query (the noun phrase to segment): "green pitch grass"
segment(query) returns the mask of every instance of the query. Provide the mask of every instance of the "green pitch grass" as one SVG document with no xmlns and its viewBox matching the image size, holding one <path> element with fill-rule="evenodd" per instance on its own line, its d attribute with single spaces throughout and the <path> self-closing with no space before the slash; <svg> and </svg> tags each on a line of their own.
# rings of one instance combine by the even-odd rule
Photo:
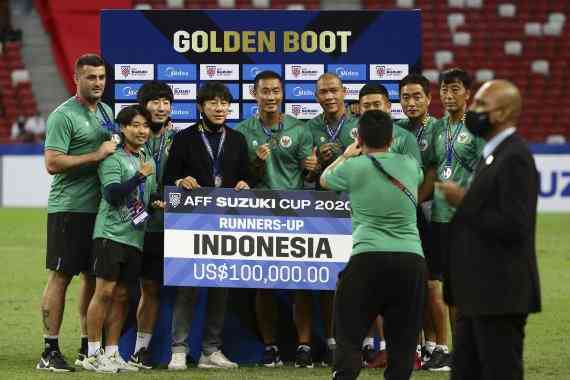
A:
<svg viewBox="0 0 570 380">
<path fill-rule="evenodd" d="M 141 379 L 230 379 L 297 379 L 301 376 L 305 379 L 325 379 L 330 377 L 330 370 L 321 368 L 310 370 L 287 367 L 275 370 L 262 368 L 243 368 L 231 371 L 213 371 L 193 369 L 184 372 L 150 371 L 134 374 L 102 375 L 83 371 L 70 374 L 52 374 L 34 369 L 42 349 L 42 333 L 39 308 L 42 291 L 46 281 L 45 262 L 45 231 L 46 213 L 44 209 L 0 209 L 0 378 L 9 380 L 78 378 L 83 379 L 108 379 L 118 377 L 136 380 Z M 530 316 L 525 343 L 526 380 L 562 380 L 570 378 L 570 215 L 540 215 L 538 222 L 538 254 L 543 300 L 543 313 Z M 79 327 L 77 316 L 77 280 L 73 280 L 69 290 L 60 344 L 68 359 L 73 359 L 78 345 Z M 413 379 L 448 379 L 447 373 L 428 373 L 420 371 L 413 374 Z M 364 370 L 360 379 L 381 379 L 382 370 Z"/>
</svg>

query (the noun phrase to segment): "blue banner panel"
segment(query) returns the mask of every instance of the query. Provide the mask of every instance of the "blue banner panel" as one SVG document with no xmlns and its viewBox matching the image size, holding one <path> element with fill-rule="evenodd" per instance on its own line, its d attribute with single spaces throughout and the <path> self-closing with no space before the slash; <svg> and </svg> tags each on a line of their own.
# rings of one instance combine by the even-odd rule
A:
<svg viewBox="0 0 570 380">
<path fill-rule="evenodd" d="M 139 88 L 142 86 L 142 83 L 129 83 L 127 84 L 115 84 L 115 99 L 120 100 L 129 100 L 136 101 Z"/>
<path fill-rule="evenodd" d="M 309 119 L 322 111 L 313 95 L 315 82 L 325 72 L 335 72 L 345 83 L 348 101 L 356 99 L 358 90 L 366 81 L 378 81 L 383 84 L 394 84 L 410 72 L 421 70 L 421 19 L 419 10 L 316 11 L 222 10 L 103 10 L 101 14 L 101 48 L 103 57 L 111 68 L 104 100 L 109 103 L 134 99 L 132 92 L 115 91 L 115 81 L 145 81 L 157 79 L 172 83 L 194 84 L 198 90 L 202 82 L 214 80 L 221 81 L 228 85 L 235 102 L 242 103 L 236 123 L 255 114 L 253 106 L 243 102 L 255 101 L 251 91 L 251 84 L 258 73 L 265 70 L 274 71 L 282 77 L 285 92 L 284 101 L 302 103 L 306 113 L 294 113 L 300 108 L 284 104 L 282 110 L 289 115 L 303 119 Z M 195 120 L 190 114 L 174 115 L 174 120 Z M 396 92 L 390 91 L 392 101 L 398 99 Z M 395 108 L 393 117 L 402 117 Z"/>
<path fill-rule="evenodd" d="M 171 118 L 174 120 L 195 120 L 197 116 L 197 111 L 195 103 L 184 103 L 172 102 L 172 109 Z"/>
<path fill-rule="evenodd" d="M 197 79 L 196 70 L 196 65 L 192 64 L 157 64 L 157 79 L 167 81 L 194 81 Z"/>
</svg>

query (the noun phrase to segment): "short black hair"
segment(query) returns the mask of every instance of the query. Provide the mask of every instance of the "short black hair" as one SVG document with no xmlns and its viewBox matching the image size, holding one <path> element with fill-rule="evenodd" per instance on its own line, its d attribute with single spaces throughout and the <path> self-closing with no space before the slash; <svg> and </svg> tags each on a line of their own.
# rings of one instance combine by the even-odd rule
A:
<svg viewBox="0 0 570 380">
<path fill-rule="evenodd" d="M 421 86 L 426 96 L 429 95 L 429 91 L 430 85 L 429 81 L 426 77 L 421 74 L 417 73 L 411 73 L 404 77 L 399 83 L 399 93 L 401 94 L 402 90 L 404 86 L 412 84 L 416 84 Z"/>
<path fill-rule="evenodd" d="M 116 118 L 116 122 L 120 127 L 125 126 L 131 123 L 134 118 L 138 115 L 140 115 L 146 119 L 147 123 L 151 124 L 152 118 L 150 112 L 146 108 L 139 104 L 134 104 L 126 107 L 121 110 L 118 114 Z"/>
<path fill-rule="evenodd" d="M 174 99 L 173 92 L 171 88 L 166 82 L 153 80 L 143 84 L 138 90 L 137 99 L 138 103 L 142 106 L 146 108 L 148 102 L 154 100 L 162 98 L 166 98 L 172 103 Z"/>
<path fill-rule="evenodd" d="M 197 103 L 203 106 L 206 101 L 213 100 L 217 98 L 231 102 L 232 100 L 232 96 L 227 86 L 220 82 L 216 81 L 208 81 L 201 86 L 198 92 L 197 97 Z"/>
<path fill-rule="evenodd" d="M 267 79 L 278 79 L 282 85 L 283 81 L 281 76 L 277 73 L 273 71 L 267 70 L 259 72 L 255 77 L 254 82 L 254 89 L 257 89 L 258 84 L 260 80 Z"/>
<path fill-rule="evenodd" d="M 373 94 L 379 94 L 384 96 L 388 101 L 390 100 L 388 91 L 384 85 L 376 83 L 367 83 L 360 89 L 359 94 L 359 101 L 365 96 Z"/>
<path fill-rule="evenodd" d="M 470 90 L 472 85 L 473 80 L 469 74 L 464 70 L 460 68 L 452 68 L 442 72 L 439 77 L 439 85 L 446 84 L 450 84 L 454 82 L 461 82 L 466 90 Z"/>
<path fill-rule="evenodd" d="M 105 62 L 104 61 L 99 55 L 92 53 L 86 53 L 88 54 L 84 54 L 77 58 L 75 62 L 75 70 L 76 74 L 83 66 L 92 66 L 96 67 L 105 66 Z"/>
<path fill-rule="evenodd" d="M 393 130 L 393 123 L 391 117 L 388 113 L 378 110 L 370 110 L 363 113 L 359 120 L 358 127 L 358 135 L 366 146 L 372 148 L 381 148 L 388 147 L 392 138 Z"/>
</svg>

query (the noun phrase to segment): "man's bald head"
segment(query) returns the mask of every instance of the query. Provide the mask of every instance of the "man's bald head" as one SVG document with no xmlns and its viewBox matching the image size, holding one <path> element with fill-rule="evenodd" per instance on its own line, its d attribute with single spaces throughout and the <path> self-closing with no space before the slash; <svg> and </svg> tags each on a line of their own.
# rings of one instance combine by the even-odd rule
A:
<svg viewBox="0 0 570 380">
<path fill-rule="evenodd" d="M 506 80 L 494 80 L 484 83 L 475 95 L 473 104 L 471 108 L 476 111 L 483 112 L 493 112 L 494 110 L 501 111 L 501 114 L 496 116 L 495 120 L 498 126 L 514 126 L 518 120 L 522 109 L 522 99 L 519 90 L 513 83 Z"/>
</svg>

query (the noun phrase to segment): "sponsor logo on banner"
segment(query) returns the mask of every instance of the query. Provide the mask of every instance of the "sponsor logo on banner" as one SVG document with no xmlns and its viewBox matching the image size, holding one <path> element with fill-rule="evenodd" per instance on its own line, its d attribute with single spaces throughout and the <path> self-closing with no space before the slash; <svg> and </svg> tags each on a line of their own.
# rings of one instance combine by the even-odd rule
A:
<svg viewBox="0 0 570 380">
<path fill-rule="evenodd" d="M 344 83 L 343 86 L 345 89 L 345 100 L 358 100 L 359 98 L 359 93 L 361 89 L 365 84 L 363 83 L 354 84 L 350 83 Z"/>
<path fill-rule="evenodd" d="M 323 112 L 320 104 L 316 103 L 285 103 L 285 113 L 290 115 L 299 119 L 311 119 Z"/>
<path fill-rule="evenodd" d="M 169 202 L 171 207 L 176 208 L 181 202 L 182 194 L 177 192 L 173 192 L 169 193 Z"/>
<path fill-rule="evenodd" d="M 334 65 L 330 64 L 331 65 L 327 65 L 327 72 L 335 73 L 337 75 L 344 81 L 357 80 L 366 80 L 366 65 L 362 64 L 355 65 L 355 64 Z"/>
<path fill-rule="evenodd" d="M 400 80 L 408 74 L 409 69 L 409 65 L 405 64 L 371 64 L 370 67 L 370 80 Z"/>
<path fill-rule="evenodd" d="M 285 64 L 285 80 L 307 80 L 316 81 L 324 72 L 324 64 L 297 64 L 299 65 L 291 64 Z"/>
<path fill-rule="evenodd" d="M 242 67 L 242 74 L 243 80 L 254 80 L 256 75 L 263 71 L 271 71 L 276 73 L 282 76 L 282 66 L 279 64 L 243 64 Z"/>
<path fill-rule="evenodd" d="M 245 100 L 255 100 L 255 96 L 254 83 L 243 83 L 242 86 L 242 99 Z"/>
<path fill-rule="evenodd" d="M 170 86 L 173 92 L 174 96 L 174 100 L 196 100 L 197 93 L 196 92 L 196 84 L 192 83 L 182 83 L 184 84 L 176 83 L 169 83 L 168 85 Z"/>
<path fill-rule="evenodd" d="M 157 67 L 157 79 L 160 80 L 173 81 L 171 80 L 180 81 L 191 81 L 196 80 L 196 65 L 190 64 L 158 64 Z"/>
<path fill-rule="evenodd" d="M 177 131 L 180 131 L 185 129 L 193 125 L 193 123 L 177 122 L 173 122 L 172 124 L 174 129 Z"/>
<path fill-rule="evenodd" d="M 154 79 L 154 64 L 115 64 L 115 80 L 150 80 Z"/>
<path fill-rule="evenodd" d="M 174 102 L 172 105 L 171 119 L 176 120 L 192 120 L 196 119 L 197 114 L 196 107 L 196 103 L 180 103 Z"/>
<path fill-rule="evenodd" d="M 200 80 L 239 80 L 239 64 L 200 64 Z"/>
<path fill-rule="evenodd" d="M 285 84 L 285 91 L 286 99 L 295 100 L 315 100 L 315 84 Z"/>
<path fill-rule="evenodd" d="M 389 99 L 399 101 L 399 85 L 395 83 L 383 83 L 389 94 Z"/>
<path fill-rule="evenodd" d="M 127 84 L 115 84 L 115 99 L 120 100 L 136 100 L 138 91 L 142 84 L 140 83 L 131 83 Z"/>
<path fill-rule="evenodd" d="M 570 154 L 534 154 L 534 157 L 539 175 L 538 211 L 561 212 L 566 212 L 570 211 L 570 169 Z"/>
<path fill-rule="evenodd" d="M 115 103 L 114 106 L 114 112 L 115 118 L 121 110 L 126 107 L 132 105 L 137 104 L 139 103 L 134 103 L 130 102 L 132 103 Z"/>
<path fill-rule="evenodd" d="M 403 110 L 400 103 L 391 103 L 391 114 L 392 118 L 396 120 L 400 119 L 405 118 L 405 113 L 404 115 Z"/>
<path fill-rule="evenodd" d="M 231 103 L 227 117 L 228 120 L 236 120 L 240 119 L 240 111 L 239 113 L 240 107 L 239 103 Z"/>
<path fill-rule="evenodd" d="M 259 108 L 256 103 L 242 103 L 242 119 L 247 119 L 253 116 L 257 115 L 257 110 L 258 112 Z"/>
</svg>

